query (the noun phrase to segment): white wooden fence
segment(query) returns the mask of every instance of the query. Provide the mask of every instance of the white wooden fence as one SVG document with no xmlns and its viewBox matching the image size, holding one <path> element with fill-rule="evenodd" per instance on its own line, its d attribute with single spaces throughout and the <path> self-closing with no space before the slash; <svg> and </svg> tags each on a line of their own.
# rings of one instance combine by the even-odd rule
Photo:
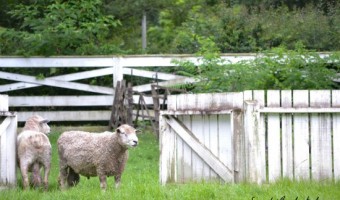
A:
<svg viewBox="0 0 340 200">
<path fill-rule="evenodd" d="M 10 110 L 14 110 L 18 107 L 26 107 L 28 111 L 24 112 L 18 112 L 18 121 L 24 121 L 30 116 L 34 114 L 39 114 L 53 121 L 107 121 L 110 117 L 110 110 L 102 110 L 106 106 L 112 106 L 113 101 L 114 89 L 116 82 L 122 80 L 126 74 L 133 77 L 143 77 L 152 80 L 158 79 L 160 86 L 165 86 L 187 82 L 194 82 L 192 78 L 166 73 L 154 71 L 150 71 L 150 67 L 162 68 L 176 66 L 172 60 L 189 60 L 200 64 L 200 57 L 196 57 L 192 55 L 136 55 L 134 56 L 101 56 L 91 57 L 87 56 L 77 57 L 32 57 L 28 58 L 18 57 L 0 57 L 0 79 L 4 79 L 16 82 L 15 83 L 0 85 L 0 94 L 6 94 L 10 91 L 19 90 L 30 90 L 30 88 L 42 86 L 55 87 L 70 89 L 95 93 L 95 95 L 67 96 L 9 96 L 9 103 Z M 38 74 L 31 76 L 15 73 L 9 73 L 1 69 L 8 68 L 37 68 L 41 69 L 46 68 L 72 68 L 76 67 L 88 70 L 81 72 L 48 77 L 42 80 L 35 79 Z M 91 85 L 75 82 L 75 81 L 97 77 L 107 76 L 105 75 L 113 75 L 113 82 L 111 86 L 104 87 L 96 85 Z M 253 60 L 258 54 L 223 54 L 222 58 L 231 63 L 235 63 L 244 60 Z M 140 92 L 147 92 L 151 90 L 151 83 L 142 85 L 134 85 L 133 90 Z M 75 111 L 72 109 L 65 111 L 65 107 L 81 107 L 92 108 Z M 46 110 L 39 111 L 35 111 L 35 107 L 46 107 Z M 152 104 L 152 99 L 146 99 L 146 104 Z M 321 58 L 329 55 L 326 53 L 320 53 Z M 56 108 L 51 112 L 48 107 Z M 133 102 L 138 102 L 137 95 Z M 63 107 L 63 111 L 57 109 Z"/>
<path fill-rule="evenodd" d="M 160 183 L 165 184 L 171 182 L 184 182 L 208 180 L 214 180 L 228 182 L 254 182 L 258 183 L 271 182 L 281 178 L 286 178 L 294 180 L 340 180 L 340 90 L 298 90 L 294 91 L 286 90 L 281 91 L 273 90 L 271 91 L 248 91 L 236 93 L 206 94 L 187 94 L 170 96 L 168 102 L 168 110 L 161 113 L 160 122 Z"/>
<path fill-rule="evenodd" d="M 16 114 L 8 111 L 8 95 L 0 95 L 0 187 L 4 186 L 7 187 L 11 187 L 16 186 L 16 153 L 17 123 L 17 119 Z"/>
</svg>

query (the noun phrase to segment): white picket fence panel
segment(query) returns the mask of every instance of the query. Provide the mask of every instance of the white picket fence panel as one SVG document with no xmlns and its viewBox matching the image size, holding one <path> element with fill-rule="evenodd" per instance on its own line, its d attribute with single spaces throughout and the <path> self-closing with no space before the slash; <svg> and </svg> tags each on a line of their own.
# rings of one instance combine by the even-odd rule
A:
<svg viewBox="0 0 340 200">
<path fill-rule="evenodd" d="M 259 90 L 234 93 L 206 94 L 192 94 L 174 95 L 169 97 L 167 111 L 162 111 L 160 119 L 160 183 L 165 184 L 171 182 L 186 182 L 208 180 L 216 180 L 226 182 L 241 182 L 245 181 L 258 183 L 273 182 L 283 178 L 294 180 L 314 180 L 318 181 L 331 180 L 340 180 L 340 146 L 339 142 L 340 112 L 340 90 L 298 90 L 294 91 L 286 90 L 274 90 L 264 91 Z"/>
<path fill-rule="evenodd" d="M 8 95 L 0 95 L 0 187 L 12 187 L 16 186 L 16 150 L 17 128 L 17 119 L 16 114 L 8 111 Z"/>
</svg>

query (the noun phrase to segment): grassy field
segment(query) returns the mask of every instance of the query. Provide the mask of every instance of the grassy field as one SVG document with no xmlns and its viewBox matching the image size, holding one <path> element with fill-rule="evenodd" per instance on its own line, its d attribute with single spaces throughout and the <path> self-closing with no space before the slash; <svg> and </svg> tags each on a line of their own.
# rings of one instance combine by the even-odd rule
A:
<svg viewBox="0 0 340 200">
<path fill-rule="evenodd" d="M 108 177 L 108 189 L 104 192 L 100 190 L 99 181 L 97 177 L 89 178 L 81 177 L 79 185 L 64 191 L 60 191 L 57 184 L 58 170 L 58 160 L 56 142 L 61 131 L 61 127 L 52 127 L 52 132 L 49 136 L 53 147 L 53 152 L 51 173 L 49 178 L 50 182 L 49 190 L 45 192 L 41 189 L 33 189 L 26 191 L 22 191 L 20 174 L 18 172 L 18 186 L 16 189 L 0 190 L 0 200 L 29 199 L 114 199 L 176 199 L 180 200 L 187 199 L 230 199 L 234 200 L 255 199 L 271 199 L 275 200 L 290 199 L 307 199 L 312 200 L 317 199 L 321 200 L 325 199 L 330 200 L 340 199 L 340 182 L 334 183 L 327 182 L 321 183 L 309 182 L 300 182 L 298 183 L 285 180 L 280 181 L 274 184 L 265 184 L 260 186 L 253 184 L 230 184 L 208 183 L 170 184 L 166 186 L 160 186 L 158 180 L 158 168 L 159 152 L 158 143 L 150 132 L 146 131 L 139 135 L 140 144 L 139 147 L 130 150 L 130 157 L 125 171 L 122 178 L 122 183 L 120 189 L 114 189 L 114 182 L 113 177 Z"/>
</svg>

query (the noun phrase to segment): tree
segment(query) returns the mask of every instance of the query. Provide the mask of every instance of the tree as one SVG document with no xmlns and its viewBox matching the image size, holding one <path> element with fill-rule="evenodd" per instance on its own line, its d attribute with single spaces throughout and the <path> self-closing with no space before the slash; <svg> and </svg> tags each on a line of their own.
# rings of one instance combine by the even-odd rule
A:
<svg viewBox="0 0 340 200">
<path fill-rule="evenodd" d="M 114 19 L 113 15 L 105 15 L 102 13 L 100 0 L 83 0 L 53 1 L 46 0 L 44 1 L 39 1 L 35 4 L 30 4 L 26 5 L 22 4 L 15 6 L 15 9 L 9 12 L 10 16 L 19 22 L 16 29 L 8 29 L 0 34 L 0 39 L 3 45 L 2 49 L 0 49 L 0 54 L 47 55 L 94 54 L 102 54 L 115 53 L 119 50 L 113 45 L 106 45 L 114 28 L 120 25 L 119 20 Z"/>
</svg>

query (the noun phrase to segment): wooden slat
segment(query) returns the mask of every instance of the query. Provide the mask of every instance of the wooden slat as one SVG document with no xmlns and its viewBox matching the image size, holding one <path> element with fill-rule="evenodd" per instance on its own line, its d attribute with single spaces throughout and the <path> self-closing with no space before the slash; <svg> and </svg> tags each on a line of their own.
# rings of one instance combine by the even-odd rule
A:
<svg viewBox="0 0 340 200">
<path fill-rule="evenodd" d="M 162 115 L 160 118 L 160 130 L 162 130 L 160 133 L 160 183 L 163 185 L 167 184 L 165 183 L 177 182 L 177 167 L 176 169 L 177 162 L 176 155 L 175 151 L 177 143 L 176 140 L 176 136 L 174 132 L 167 124 L 165 119 Z"/>
<path fill-rule="evenodd" d="M 212 154 L 216 157 L 218 157 L 219 149 L 219 141 L 218 134 L 219 136 L 218 123 L 218 115 L 214 114 L 210 115 L 208 115 L 209 121 L 209 126 L 205 125 L 206 128 L 209 128 L 210 138 L 210 148 L 209 148 Z M 222 180 L 218 175 L 213 169 L 210 170 L 211 178 L 213 179 L 217 179 Z"/>
<path fill-rule="evenodd" d="M 281 130 L 280 123 L 280 118 L 279 114 L 268 114 L 268 124 L 267 128 L 268 140 L 268 178 L 269 182 L 273 182 L 277 180 L 281 177 L 281 163 L 280 142 L 280 134 Z M 267 92 L 267 107 L 279 107 L 280 105 L 280 91 L 278 90 L 270 90 L 268 91 Z"/>
<path fill-rule="evenodd" d="M 260 171 L 261 177 L 261 182 L 263 182 L 267 181 L 266 173 L 266 142 L 265 144 L 266 138 L 266 137 L 265 117 L 258 112 L 257 113 L 256 115 L 260 118 L 257 119 L 259 123 L 257 129 L 258 127 L 258 146 L 258 159 L 259 165 L 261 172 Z M 253 93 L 253 99 L 257 101 L 257 109 L 265 106 L 265 91 L 261 90 L 254 90 Z"/>
<path fill-rule="evenodd" d="M 184 168 L 185 162 L 188 162 L 184 160 L 184 146 L 186 145 L 182 138 L 175 134 L 175 132 L 174 130 L 175 137 L 176 135 L 176 142 L 177 140 L 176 147 L 176 159 L 177 163 L 176 167 L 177 171 L 177 181 L 180 183 L 185 183 L 184 174 L 185 173 Z M 179 120 L 183 121 L 183 116 L 178 116 Z"/>
<path fill-rule="evenodd" d="M 71 81 L 80 80 L 84 79 L 97 77 L 106 75 L 110 75 L 113 73 L 113 69 L 111 66 L 110 68 L 106 68 L 93 70 L 82 72 L 73 73 L 64 75 L 54 76 L 46 78 L 46 79 L 50 79 L 62 81 Z M 14 83 L 3 85 L 0 86 L 0 92 L 3 92 L 16 90 L 37 87 L 41 86 L 40 84 L 28 83 L 22 82 L 18 82 L 20 83 Z"/>
<path fill-rule="evenodd" d="M 310 108 L 312 107 L 304 108 L 299 108 L 301 107 L 295 108 L 277 108 L 279 107 L 274 108 L 270 108 L 264 107 L 266 108 L 260 108 L 258 111 L 258 112 L 263 113 L 298 113 L 302 114 L 311 113 L 340 113 L 340 108 Z"/>
<path fill-rule="evenodd" d="M 195 153 L 185 139 L 184 139 L 176 132 L 179 132 L 175 129 L 174 129 L 178 137 L 180 137 L 183 141 L 183 164 L 182 169 L 183 167 L 183 176 L 182 178 L 183 182 L 189 182 L 193 180 L 193 153 Z M 182 115 L 181 121 L 185 127 L 186 126 L 189 130 L 191 130 L 192 126 L 191 116 L 184 115 L 183 117 Z"/>
<path fill-rule="evenodd" d="M 305 179 L 305 180 L 310 178 L 309 157 L 309 118 L 308 114 L 295 114 L 294 117 L 294 171 L 295 179 L 300 180 Z M 293 93 L 293 106 L 301 108 L 309 106 L 308 90 L 294 90 Z"/>
<path fill-rule="evenodd" d="M 208 167 L 201 158 L 196 152 L 193 152 L 192 156 L 193 176 L 193 180 L 196 181 L 200 181 L 204 179 L 204 177 L 208 174 L 204 174 L 204 167 Z M 203 118 L 202 115 L 196 115 L 191 117 L 191 131 L 195 136 L 195 137 L 201 145 L 204 145 L 204 135 L 203 128 L 204 124 L 202 122 Z"/>
<path fill-rule="evenodd" d="M 337 114 L 333 114 L 333 152 L 334 172 L 334 179 L 338 181 L 340 180 L 340 135 L 340 113 L 335 113 Z M 336 107 L 339 108 L 340 106 L 340 90 L 333 90 L 332 93 L 332 107 Z"/>
<path fill-rule="evenodd" d="M 8 95 L 0 95 L 0 111 L 8 111 L 9 109 L 9 100 Z"/>
<path fill-rule="evenodd" d="M 181 76 L 173 74 L 170 74 L 159 72 L 150 71 L 137 69 L 125 68 L 124 67 L 123 72 L 126 75 L 128 75 L 142 77 L 153 79 L 164 80 L 170 80 L 182 78 L 186 78 L 185 76 Z"/>
<path fill-rule="evenodd" d="M 223 164 L 207 149 L 201 144 L 189 129 L 188 129 L 181 123 L 173 117 L 169 115 L 169 119 L 167 119 L 167 122 L 176 132 L 197 154 L 201 156 L 201 157 L 211 168 L 215 170 L 218 175 L 225 181 L 228 182 L 233 181 L 233 174 L 231 170 Z"/>
<path fill-rule="evenodd" d="M 113 89 L 111 88 L 104 87 L 84 84 L 72 82 L 68 82 L 57 80 L 49 79 L 47 78 L 42 80 L 38 80 L 34 77 L 30 76 L 16 74 L 5 72 L 0 72 L 0 76 L 4 79 L 18 81 L 25 81 L 25 82 L 37 84 L 63 88 L 81 90 L 89 92 L 99 93 L 106 94 L 113 94 Z"/>
<path fill-rule="evenodd" d="M 332 157 L 331 122 L 331 118 L 330 114 L 311 114 L 311 157 L 312 177 L 314 180 L 318 180 L 331 179 L 332 177 Z M 315 91 L 310 91 L 310 107 L 330 107 L 331 103 L 331 95 L 329 90 L 319 90 Z"/>
<path fill-rule="evenodd" d="M 255 111 L 259 106 L 257 102 L 258 101 L 246 100 L 244 107 L 244 131 L 245 137 L 244 135 L 245 141 L 245 163 L 246 175 L 247 181 L 255 183 L 263 183 L 263 177 L 262 173 L 263 173 L 261 149 L 261 142 L 259 136 L 259 124 L 258 122 L 260 117 L 258 112 Z"/>
<path fill-rule="evenodd" d="M 282 114 L 282 174 L 283 178 L 288 178 L 292 180 L 294 176 L 293 171 L 293 145 L 292 118 L 292 114 L 288 113 L 286 114 Z M 281 104 L 282 108 L 288 108 L 292 107 L 292 91 L 290 90 L 285 90 L 281 91 Z"/>
<path fill-rule="evenodd" d="M 54 120 L 55 121 L 104 121 L 108 121 L 110 120 L 111 112 L 110 110 L 92 110 L 90 111 L 25 111 L 17 112 L 18 120 L 19 122 L 23 122 L 27 120 L 30 116 L 37 114 L 46 118 L 50 120 L 52 125 Z"/>
</svg>

